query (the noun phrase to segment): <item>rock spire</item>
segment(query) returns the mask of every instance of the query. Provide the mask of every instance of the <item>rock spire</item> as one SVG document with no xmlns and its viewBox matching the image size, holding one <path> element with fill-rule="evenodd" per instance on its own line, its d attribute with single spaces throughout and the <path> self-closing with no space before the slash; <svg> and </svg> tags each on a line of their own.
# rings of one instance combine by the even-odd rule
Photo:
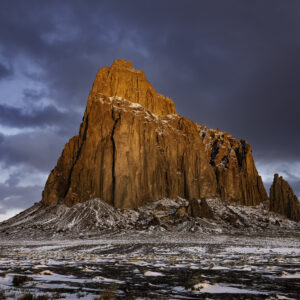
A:
<svg viewBox="0 0 300 300">
<path fill-rule="evenodd" d="M 177 114 L 172 100 L 157 93 L 146 79 L 143 71 L 135 70 L 130 62 L 123 60 L 116 60 L 111 67 L 105 67 L 99 70 L 88 98 L 87 105 L 79 133 L 66 144 L 61 156 L 48 178 L 44 189 L 42 202 L 47 205 L 62 202 L 69 206 L 94 198 L 99 198 L 117 208 L 135 208 L 161 198 L 173 198 L 179 196 L 188 200 L 205 198 L 220 197 L 224 200 L 247 205 L 255 205 L 268 198 L 254 164 L 250 146 L 244 141 L 238 141 L 228 134 L 208 129 Z"/>
<path fill-rule="evenodd" d="M 289 184 L 282 177 L 275 173 L 273 183 L 270 189 L 270 210 L 278 213 L 284 215 L 289 218 L 296 221 L 300 221 L 300 203 Z"/>
</svg>

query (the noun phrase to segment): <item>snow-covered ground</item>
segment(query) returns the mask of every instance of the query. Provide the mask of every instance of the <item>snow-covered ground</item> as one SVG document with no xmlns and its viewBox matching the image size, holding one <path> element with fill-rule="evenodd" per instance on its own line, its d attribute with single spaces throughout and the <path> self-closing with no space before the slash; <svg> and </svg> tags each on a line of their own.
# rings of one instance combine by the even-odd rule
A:
<svg viewBox="0 0 300 300">
<path fill-rule="evenodd" d="M 268 211 L 263 204 L 255 207 L 247 207 L 223 202 L 218 199 L 206 199 L 205 206 L 211 211 L 204 217 L 196 217 L 190 213 L 189 202 L 180 198 L 174 199 L 162 199 L 135 210 L 126 210 L 116 209 L 99 199 L 92 199 L 69 208 L 62 204 L 51 206 L 44 206 L 39 203 L 7 221 L 0 223 L 0 299 L 18 299 L 22 294 L 47 295 L 53 299 L 91 299 L 104 296 L 108 299 L 195 299 L 203 298 L 214 299 L 299 299 L 300 291 L 300 224 Z M 203 200 L 197 200 L 200 205 Z"/>
<path fill-rule="evenodd" d="M 250 236 L 177 232 L 161 232 L 151 231 L 123 232 L 113 234 L 108 233 L 97 239 L 84 239 L 37 241 L 18 240 L 0 241 L 0 288 L 8 299 L 16 299 L 23 293 L 31 293 L 37 295 L 46 295 L 60 299 L 93 299 L 104 295 L 111 299 L 197 299 L 201 298 L 220 299 L 299 299 L 300 291 L 300 240 L 298 234 L 286 236 L 279 234 L 272 236 L 260 235 Z M 19 285 L 17 276 L 26 276 Z"/>
</svg>

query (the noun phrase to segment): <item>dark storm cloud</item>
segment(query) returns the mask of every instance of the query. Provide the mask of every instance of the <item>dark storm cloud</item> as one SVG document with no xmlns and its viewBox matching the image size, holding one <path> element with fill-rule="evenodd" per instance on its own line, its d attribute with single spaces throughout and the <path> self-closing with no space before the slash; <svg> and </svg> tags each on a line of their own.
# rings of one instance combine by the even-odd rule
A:
<svg viewBox="0 0 300 300">
<path fill-rule="evenodd" d="M 39 91 L 32 89 L 28 89 L 28 88 L 23 90 L 23 99 L 25 103 L 35 104 L 36 103 L 40 101 L 46 95 L 45 91 Z"/>
<path fill-rule="evenodd" d="M 44 183 L 47 177 L 47 173 L 42 173 L 38 170 L 31 166 L 22 165 L 20 168 L 13 168 L 10 172 L 9 176 L 4 182 L 0 182 L 0 220 L 2 219 L 1 215 L 5 215 L 11 213 L 11 210 L 15 209 L 20 210 L 24 209 L 36 202 L 41 201 L 42 192 Z"/>
<path fill-rule="evenodd" d="M 293 184 L 293 190 L 295 194 L 298 198 L 299 201 L 300 199 L 300 181 L 297 181 L 297 182 Z"/>
<path fill-rule="evenodd" d="M 2 142 L 3 144 L 4 140 L 4 136 L 1 132 L 0 135 L 0 146 Z"/>
<path fill-rule="evenodd" d="M 0 80 L 4 79 L 12 75 L 12 71 L 4 65 L 0 63 Z"/>
<path fill-rule="evenodd" d="M 6 105 L 0 104 L 0 124 L 3 125 L 16 128 L 34 127 L 43 128 L 49 126 L 53 126 L 58 127 L 58 129 L 64 130 L 69 127 L 73 127 L 74 122 L 75 123 L 79 124 L 81 116 L 75 112 L 62 112 L 52 105 L 49 105 L 45 107 L 37 108 L 32 109 L 29 113 L 20 108 L 14 107 Z"/>
<path fill-rule="evenodd" d="M 3 1 L 0 5 L 0 57 L 5 64 L 0 64 L 0 79 L 2 83 L 13 78 L 15 74 L 21 73 L 30 81 L 43 86 L 42 91 L 29 88 L 23 91 L 23 107 L 9 106 L 6 101 L 0 103 L 0 124 L 17 128 L 30 127 L 37 131 L 10 136 L 0 135 L 0 161 L 4 161 L 6 165 L 28 164 L 44 171 L 49 170 L 53 167 L 66 139 L 77 132 L 88 94 L 98 68 L 111 64 L 114 59 L 123 58 L 133 61 L 134 66 L 145 71 L 147 77 L 157 90 L 174 100 L 179 113 L 210 127 L 225 130 L 239 138 L 244 138 L 251 143 L 255 157 L 263 164 L 300 161 L 300 140 L 299 127 L 300 103 L 299 98 L 300 54 L 300 1 L 239 1 L 188 1 L 78 1 L 21 1 Z M 292 184 L 295 189 L 300 190 L 296 178 Z M 48 101 L 46 106 L 41 103 L 46 96 Z M 42 127 L 45 133 L 39 132 Z"/>
<path fill-rule="evenodd" d="M 2 140 L 0 144 L 0 162 L 4 163 L 6 167 L 22 165 L 27 165 L 36 168 L 37 170 L 49 172 L 54 166 L 58 157 L 62 151 L 64 145 L 67 141 L 65 137 L 62 137 L 50 132 L 36 131 L 38 132 L 32 132 L 6 136 L 4 135 L 0 136 Z"/>
<path fill-rule="evenodd" d="M 0 214 L 5 214 L 10 209 L 16 208 L 20 209 L 24 209 L 36 202 L 40 201 L 41 197 L 42 187 L 40 186 L 18 187 L 14 186 L 14 187 L 9 186 L 0 183 L 0 197 L 1 199 Z"/>
</svg>

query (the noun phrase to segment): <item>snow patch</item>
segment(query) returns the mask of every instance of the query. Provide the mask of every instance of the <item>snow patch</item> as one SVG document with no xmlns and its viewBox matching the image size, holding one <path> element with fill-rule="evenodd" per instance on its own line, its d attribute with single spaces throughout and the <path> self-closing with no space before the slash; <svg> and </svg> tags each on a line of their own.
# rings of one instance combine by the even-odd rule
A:
<svg viewBox="0 0 300 300">
<path fill-rule="evenodd" d="M 163 273 L 150 271 L 146 271 L 144 274 L 144 276 L 154 277 L 161 276 L 165 276 Z"/>
</svg>

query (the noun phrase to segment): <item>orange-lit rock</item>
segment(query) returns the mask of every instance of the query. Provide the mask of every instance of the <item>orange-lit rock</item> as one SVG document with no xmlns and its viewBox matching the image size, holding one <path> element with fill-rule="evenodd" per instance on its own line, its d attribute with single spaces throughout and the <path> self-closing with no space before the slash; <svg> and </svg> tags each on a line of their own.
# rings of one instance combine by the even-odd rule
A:
<svg viewBox="0 0 300 300">
<path fill-rule="evenodd" d="M 122 60 L 117 60 L 110 69 L 106 67 L 99 71 L 91 91 L 79 135 L 71 139 L 67 144 L 55 168 L 50 174 L 43 193 L 43 204 L 54 204 L 61 200 L 69 206 L 85 201 L 91 198 L 98 197 L 116 207 L 125 208 L 133 208 L 154 200 L 164 197 L 172 198 L 179 196 L 187 199 L 216 196 L 216 181 L 214 172 L 207 159 L 203 144 L 195 123 L 176 114 L 176 110 L 172 101 L 156 93 L 144 76 L 143 72 L 134 70 L 130 64 Z"/>
<path fill-rule="evenodd" d="M 146 109 L 159 116 L 171 114 L 176 114 L 176 109 L 172 100 L 156 92 L 152 86 L 147 80 L 143 71 L 134 69 L 131 62 L 128 62 L 124 60 L 115 60 L 111 67 L 104 67 L 99 70 L 95 79 L 89 98 L 93 98 L 97 95 L 107 96 L 105 97 L 117 96 L 132 102 L 139 103 Z M 88 102 L 88 109 L 89 107 L 89 101 Z"/>
<path fill-rule="evenodd" d="M 234 201 L 248 205 L 257 204 L 267 198 L 264 188 L 255 168 L 250 147 L 246 142 L 240 142 L 228 135 L 223 139 L 220 132 L 216 133 L 178 115 L 172 100 L 157 93 L 145 77 L 144 72 L 133 69 L 132 64 L 123 60 L 116 60 L 111 67 L 105 67 L 99 70 L 92 88 L 78 136 L 73 137 L 66 145 L 56 166 L 49 176 L 43 192 L 43 204 L 50 205 L 62 201 L 69 206 L 97 197 L 116 207 L 123 208 L 134 208 L 163 197 L 174 198 L 178 196 L 189 200 L 221 196 L 223 200 Z"/>
<path fill-rule="evenodd" d="M 278 176 L 279 175 L 275 173 L 273 183 L 270 189 L 270 210 L 281 214 L 291 219 L 296 221 L 300 221 L 300 203 L 289 184 L 283 178 Z"/>
<path fill-rule="evenodd" d="M 268 197 L 264 187 L 260 176 L 259 176 L 255 166 L 250 145 L 244 140 L 239 141 L 229 134 L 218 129 L 217 130 L 209 129 L 206 126 L 198 125 L 199 132 L 203 140 L 209 161 L 216 173 L 217 185 L 217 189 L 222 199 L 244 205 L 256 205 L 268 199 Z"/>
</svg>

